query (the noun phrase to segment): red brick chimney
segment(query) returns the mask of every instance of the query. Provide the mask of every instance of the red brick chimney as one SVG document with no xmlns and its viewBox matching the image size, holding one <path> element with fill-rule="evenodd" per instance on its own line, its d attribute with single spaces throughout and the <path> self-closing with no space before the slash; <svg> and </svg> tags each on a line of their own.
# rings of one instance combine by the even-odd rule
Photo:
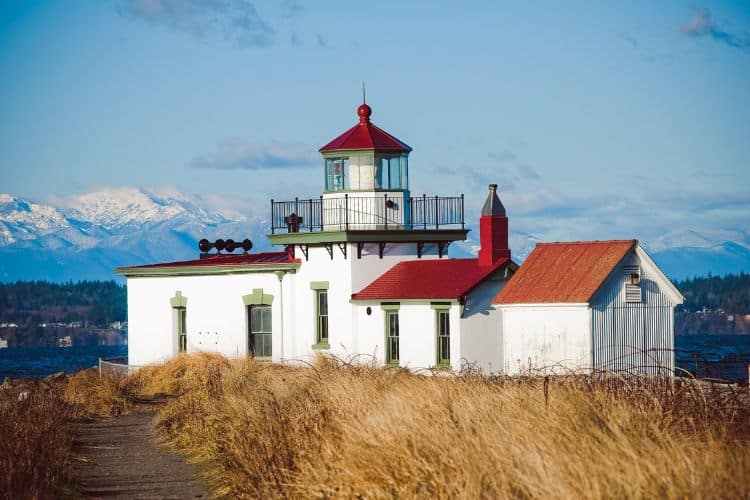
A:
<svg viewBox="0 0 750 500">
<path fill-rule="evenodd" d="M 510 258 L 510 251 L 508 243 L 508 220 L 505 209 L 497 195 L 497 184 L 490 184 L 488 197 L 482 209 L 480 220 L 480 248 L 478 256 L 479 264 L 488 266 L 496 263 L 499 259 L 506 258 Z"/>
</svg>

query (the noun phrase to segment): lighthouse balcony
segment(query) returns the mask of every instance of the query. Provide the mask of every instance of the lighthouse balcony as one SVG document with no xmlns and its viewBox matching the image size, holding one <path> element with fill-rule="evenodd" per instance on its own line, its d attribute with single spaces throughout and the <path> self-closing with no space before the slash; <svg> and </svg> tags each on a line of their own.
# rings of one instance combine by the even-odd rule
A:
<svg viewBox="0 0 750 500">
<path fill-rule="evenodd" d="M 371 231 L 440 232 L 448 230 L 464 232 L 464 196 L 446 197 L 424 195 L 415 197 L 410 196 L 408 191 L 403 192 L 395 191 L 363 196 L 359 193 L 336 193 L 312 199 L 296 199 L 289 201 L 271 201 L 271 235 L 311 232 L 366 232 Z"/>
</svg>

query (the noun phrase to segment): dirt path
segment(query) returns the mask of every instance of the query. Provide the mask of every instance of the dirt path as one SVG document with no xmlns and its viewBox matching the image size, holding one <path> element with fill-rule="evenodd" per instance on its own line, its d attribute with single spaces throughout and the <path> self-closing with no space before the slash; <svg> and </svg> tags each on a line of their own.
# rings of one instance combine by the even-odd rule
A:
<svg viewBox="0 0 750 500">
<path fill-rule="evenodd" d="M 77 490 L 87 498 L 201 498 L 208 498 L 208 492 L 196 478 L 196 470 L 180 457 L 163 446 L 154 432 L 153 423 L 155 412 L 153 405 L 140 405 L 133 414 L 81 424 L 77 429 L 74 451 L 82 460 L 77 475 Z"/>
</svg>

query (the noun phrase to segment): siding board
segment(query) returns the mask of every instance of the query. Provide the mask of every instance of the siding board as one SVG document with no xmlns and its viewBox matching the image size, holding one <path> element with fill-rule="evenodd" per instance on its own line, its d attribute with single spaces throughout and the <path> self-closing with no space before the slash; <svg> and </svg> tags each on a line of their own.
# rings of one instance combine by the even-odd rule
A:
<svg viewBox="0 0 750 500">
<path fill-rule="evenodd" d="M 631 266 L 640 264 L 635 252 L 631 252 L 612 273 L 592 299 L 592 345 L 594 369 L 601 370 L 627 371 L 646 374 L 672 374 L 674 369 L 674 352 L 673 311 L 675 305 L 659 287 L 657 282 L 660 278 L 641 266 L 641 302 L 628 302 L 625 295 L 626 285 L 630 281 L 625 268 Z"/>
</svg>

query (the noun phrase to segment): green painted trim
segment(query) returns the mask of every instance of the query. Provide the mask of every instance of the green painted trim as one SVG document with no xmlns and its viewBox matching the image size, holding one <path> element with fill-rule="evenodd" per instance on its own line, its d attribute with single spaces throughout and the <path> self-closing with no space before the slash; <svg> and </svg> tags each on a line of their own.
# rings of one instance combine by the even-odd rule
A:
<svg viewBox="0 0 750 500">
<path fill-rule="evenodd" d="M 452 367 L 450 363 L 436 363 L 432 368 L 432 369 L 439 370 L 452 370 Z"/>
<path fill-rule="evenodd" d="M 330 344 L 326 342 L 319 342 L 313 345 L 310 347 L 314 350 L 326 350 L 330 349 Z"/>
<path fill-rule="evenodd" d="M 321 244 L 339 242 L 352 242 L 375 243 L 383 242 L 390 243 L 444 242 L 462 241 L 466 239 L 469 230 L 454 229 L 438 230 L 416 230 L 394 229 L 392 230 L 374 230 L 326 231 L 268 234 L 267 237 L 273 245 Z"/>
<path fill-rule="evenodd" d="M 233 274 L 260 273 L 268 273 L 280 271 L 287 272 L 294 274 L 300 266 L 299 262 L 291 264 L 275 264 L 241 265 L 193 266 L 146 268 L 137 268 L 123 267 L 114 269 L 116 274 L 128 277 L 153 277 L 176 276 L 216 275 Z"/>
<path fill-rule="evenodd" d="M 451 368 L 451 363 L 449 358 L 447 361 L 440 358 L 440 313 L 448 313 L 448 325 L 449 333 L 448 338 L 450 343 L 450 314 L 448 309 L 441 307 L 432 307 L 436 311 L 434 316 L 435 320 L 435 328 L 434 332 L 435 346 L 435 355 L 436 363 L 433 368 L 440 369 Z"/>
<path fill-rule="evenodd" d="M 169 300 L 172 308 L 186 308 L 187 304 L 187 298 L 183 296 L 181 291 L 176 291 L 175 296 Z"/>
<path fill-rule="evenodd" d="M 255 288 L 251 294 L 246 295 L 242 296 L 243 303 L 247 306 L 254 305 L 272 305 L 273 299 L 273 295 L 265 293 L 262 288 Z"/>
<path fill-rule="evenodd" d="M 400 337 L 400 315 L 398 311 L 398 304 L 381 304 L 381 307 L 395 306 L 394 308 L 386 309 L 384 307 L 384 345 L 385 365 L 388 367 L 398 367 L 400 362 L 400 352 L 401 348 Z M 389 314 L 391 312 L 395 312 L 399 317 L 399 359 L 395 360 L 390 360 L 389 327 L 390 329 Z"/>
<path fill-rule="evenodd" d="M 313 290 L 328 290 L 329 288 L 329 282 L 327 281 L 314 281 L 310 282 L 310 289 Z"/>
<path fill-rule="evenodd" d="M 392 310 L 398 311 L 400 308 L 400 303 L 381 303 L 381 309 L 385 311 L 394 311 Z"/>
<path fill-rule="evenodd" d="M 430 305 L 431 308 L 437 310 L 449 310 L 452 304 L 449 302 L 431 302 Z"/>
</svg>

